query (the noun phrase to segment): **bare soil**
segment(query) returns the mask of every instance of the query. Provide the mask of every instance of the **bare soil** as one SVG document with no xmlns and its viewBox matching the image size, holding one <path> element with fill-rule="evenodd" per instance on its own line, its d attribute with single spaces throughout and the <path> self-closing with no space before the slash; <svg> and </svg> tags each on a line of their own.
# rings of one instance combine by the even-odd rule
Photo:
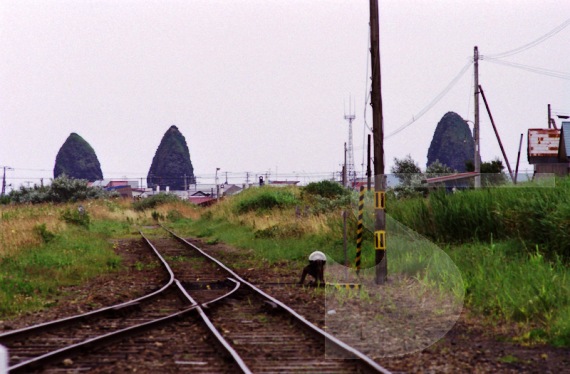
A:
<svg viewBox="0 0 570 374">
<path fill-rule="evenodd" d="M 494 324 L 476 316 L 464 309 L 454 327 L 439 341 L 420 352 L 396 357 L 371 357 L 394 373 L 558 373 L 570 373 L 570 349 L 550 347 L 546 345 L 526 346 L 512 342 L 511 337 L 518 332 L 515 327 L 504 324 Z M 55 305 L 40 312 L 26 314 L 10 320 L 0 321 L 0 332 L 68 316 L 133 299 L 159 287 L 165 282 L 152 267 L 153 260 L 148 251 L 139 240 L 122 240 L 117 243 L 116 250 L 123 258 L 124 271 L 98 277 L 82 285 L 62 289 L 60 297 L 53 301 Z M 202 248 L 234 268 L 237 273 L 295 309 L 306 318 L 321 327 L 325 327 L 325 298 L 322 289 L 296 286 L 302 271 L 301 266 L 283 262 L 271 265 L 267 263 L 260 266 L 251 262 L 251 253 L 221 244 L 208 245 L 199 241 L 194 241 Z"/>
</svg>

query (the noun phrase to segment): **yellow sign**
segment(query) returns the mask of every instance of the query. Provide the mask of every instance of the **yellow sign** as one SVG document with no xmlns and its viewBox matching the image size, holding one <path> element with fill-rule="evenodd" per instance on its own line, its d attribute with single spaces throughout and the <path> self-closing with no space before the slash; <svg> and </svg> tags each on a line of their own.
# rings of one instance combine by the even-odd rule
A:
<svg viewBox="0 0 570 374">
<path fill-rule="evenodd" d="M 375 192 L 375 208 L 378 209 L 385 209 L 385 202 L 386 204 L 385 197 L 385 192 L 383 191 L 379 191 Z"/>
<path fill-rule="evenodd" d="M 375 249 L 378 250 L 386 250 L 386 231 L 382 230 L 374 232 L 375 240 Z"/>
</svg>

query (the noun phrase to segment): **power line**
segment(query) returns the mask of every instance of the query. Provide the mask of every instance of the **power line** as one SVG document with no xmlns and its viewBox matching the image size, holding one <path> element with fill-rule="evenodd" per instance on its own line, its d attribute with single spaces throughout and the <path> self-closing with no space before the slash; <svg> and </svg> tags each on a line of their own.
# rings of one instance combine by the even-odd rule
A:
<svg viewBox="0 0 570 374">
<path fill-rule="evenodd" d="M 563 23 L 544 35 L 533 41 L 515 49 L 508 51 L 500 53 L 483 56 L 482 55 L 482 59 L 491 58 L 495 59 L 502 58 L 514 55 L 520 53 L 533 47 L 543 42 L 561 31 L 570 25 L 570 18 Z"/>
<path fill-rule="evenodd" d="M 444 89 L 424 108 L 422 110 L 412 117 L 412 119 L 385 137 L 387 139 L 393 136 L 402 131 L 409 126 L 415 122 L 431 109 L 436 104 L 448 93 L 470 67 L 473 62 L 470 60 L 460 71 Z"/>
<path fill-rule="evenodd" d="M 553 77 L 568 80 L 570 80 L 570 73 L 557 71 L 554 70 L 531 66 L 513 62 L 500 60 L 493 58 L 488 58 L 484 60 L 486 61 L 520 69 L 539 74 Z"/>
</svg>

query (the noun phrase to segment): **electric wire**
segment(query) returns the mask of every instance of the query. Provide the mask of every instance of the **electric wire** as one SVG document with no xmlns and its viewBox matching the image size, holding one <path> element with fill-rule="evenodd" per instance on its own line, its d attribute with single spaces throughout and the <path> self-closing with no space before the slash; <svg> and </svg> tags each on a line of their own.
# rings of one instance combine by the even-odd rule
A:
<svg viewBox="0 0 570 374">
<path fill-rule="evenodd" d="M 445 88 L 425 107 L 419 112 L 415 115 L 406 123 L 401 126 L 397 129 L 386 136 L 385 139 L 388 139 L 402 131 L 418 120 L 442 99 L 455 85 L 470 67 L 472 65 L 473 61 L 470 60 L 459 72 Z"/>
<path fill-rule="evenodd" d="M 522 46 L 505 52 L 487 55 L 481 57 L 481 59 L 485 59 L 490 58 L 495 59 L 502 58 L 514 55 L 520 53 L 529 49 L 543 42 L 551 37 L 555 35 L 570 25 L 570 17 L 560 25 L 555 28 L 549 32 L 533 41 Z"/>
<path fill-rule="evenodd" d="M 556 71 L 554 70 L 531 66 L 513 62 L 501 60 L 493 58 L 489 58 L 484 61 L 516 68 L 543 75 L 568 80 L 570 80 L 570 73 L 566 72 Z"/>
</svg>

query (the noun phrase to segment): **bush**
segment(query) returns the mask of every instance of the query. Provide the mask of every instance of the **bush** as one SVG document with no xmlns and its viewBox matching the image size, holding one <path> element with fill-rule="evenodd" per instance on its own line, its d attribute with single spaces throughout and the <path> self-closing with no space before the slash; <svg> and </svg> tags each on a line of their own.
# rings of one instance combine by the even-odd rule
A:
<svg viewBox="0 0 570 374">
<path fill-rule="evenodd" d="M 19 190 L 12 191 L 9 195 L 10 200 L 16 203 L 29 203 L 36 204 L 48 202 L 58 203 L 75 202 L 91 199 L 95 199 L 111 197 L 116 195 L 99 188 L 89 187 L 87 180 L 69 178 L 63 175 L 52 181 L 51 185 L 47 186 L 40 186 L 34 185 L 34 187 L 28 188 L 21 186 Z"/>
<path fill-rule="evenodd" d="M 168 211 L 166 218 L 171 222 L 176 222 L 184 218 L 182 214 L 177 210 L 172 210 Z"/>
<path fill-rule="evenodd" d="M 149 209 L 153 209 L 161 205 L 162 205 L 179 201 L 179 199 L 176 195 L 164 193 L 160 193 L 133 203 L 133 208 L 137 211 L 143 211 Z"/>
<path fill-rule="evenodd" d="M 244 195 L 237 203 L 235 208 L 238 214 L 246 213 L 252 211 L 265 211 L 277 208 L 284 208 L 291 207 L 298 203 L 298 199 L 291 191 L 278 189 L 264 188 L 262 190 L 258 191 L 254 194 Z"/>
<path fill-rule="evenodd" d="M 90 220 L 89 214 L 81 206 L 77 209 L 72 210 L 70 209 L 66 209 L 62 212 L 61 217 L 65 222 L 73 224 L 87 228 L 89 228 Z"/>
<path fill-rule="evenodd" d="M 304 194 L 321 196 L 322 197 L 332 199 L 345 195 L 348 193 L 346 189 L 342 187 L 339 183 L 325 180 L 326 181 L 314 182 L 310 183 L 302 189 L 302 193 Z"/>
<path fill-rule="evenodd" d="M 41 224 L 39 224 L 34 227 L 34 232 L 36 232 L 40 237 L 44 243 L 48 243 L 53 240 L 56 236 L 54 233 L 48 230 L 45 223 Z"/>
</svg>

